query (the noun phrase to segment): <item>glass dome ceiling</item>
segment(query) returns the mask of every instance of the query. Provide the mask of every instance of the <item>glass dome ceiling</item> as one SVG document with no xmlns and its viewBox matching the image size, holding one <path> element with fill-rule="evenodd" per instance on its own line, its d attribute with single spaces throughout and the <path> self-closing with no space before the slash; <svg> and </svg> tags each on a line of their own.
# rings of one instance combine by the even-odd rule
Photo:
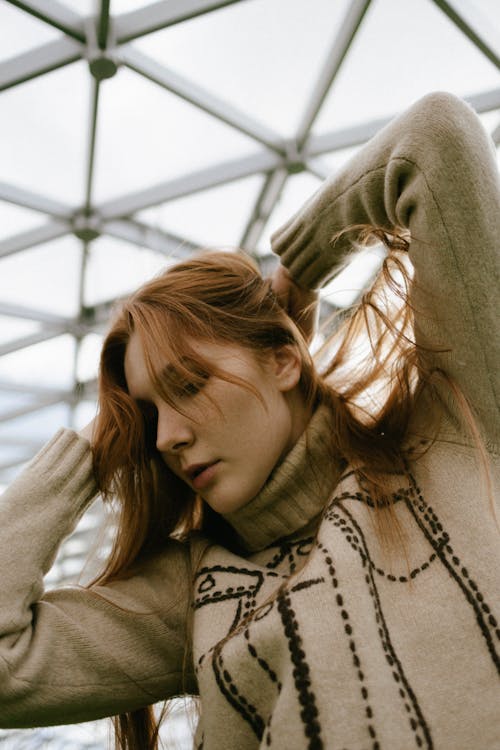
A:
<svg viewBox="0 0 500 750">
<path fill-rule="evenodd" d="M 35 452 L 61 426 L 80 428 L 95 414 L 96 373 L 100 346 L 111 304 L 169 263 L 201 247 L 244 248 L 268 271 L 273 264 L 268 237 L 330 175 L 391 118 L 428 91 L 447 90 L 469 100 L 495 142 L 500 147 L 500 19 L 497 0 L 195 0 L 0 0 L 0 488 L 6 486 Z M 77 579 L 104 512 L 97 502 L 64 546 L 47 580 L 48 586 Z M 323 305 L 337 307 L 352 304 L 373 273 L 377 256 L 355 259 L 323 292 Z M 0 733 L 0 747 L 105 747 L 101 734 L 69 734 L 61 731 Z"/>
</svg>

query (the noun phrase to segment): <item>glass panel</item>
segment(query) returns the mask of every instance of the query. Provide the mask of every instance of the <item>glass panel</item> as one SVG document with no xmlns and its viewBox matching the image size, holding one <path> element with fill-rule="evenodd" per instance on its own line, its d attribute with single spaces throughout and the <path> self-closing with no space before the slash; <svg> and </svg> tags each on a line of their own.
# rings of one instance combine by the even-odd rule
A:
<svg viewBox="0 0 500 750">
<path fill-rule="evenodd" d="M 71 425 L 72 428 L 77 431 L 82 429 L 96 416 L 97 410 L 97 406 L 95 402 L 86 400 L 81 402 L 74 408 L 72 416 Z"/>
<path fill-rule="evenodd" d="M 70 388 L 73 384 L 74 354 L 74 340 L 72 336 L 66 334 L 0 357 L 0 381 L 16 383 L 22 383 L 28 385 L 59 388 Z"/>
<path fill-rule="evenodd" d="M 97 168 L 95 189 L 97 200 L 102 200 L 129 192 L 143 189 L 192 171 L 201 169 L 222 160 L 229 160 L 255 152 L 258 148 L 253 140 L 141 76 L 122 67 L 115 77 L 105 82 L 100 104 L 96 155 Z"/>
<path fill-rule="evenodd" d="M 363 290 L 379 269 L 386 254 L 383 245 L 376 245 L 365 249 L 355 254 L 347 266 L 330 282 L 320 291 L 321 298 L 326 300 L 336 307 L 346 307 L 355 303 Z"/>
<path fill-rule="evenodd" d="M 84 16 L 95 14 L 98 0 L 59 0 L 60 2 L 68 7 L 75 12 L 80 14 Z M 112 7 L 116 3 L 111 2 Z M 116 11 L 112 8 L 113 13 Z M 120 2 L 122 1 L 118 0 Z"/>
<path fill-rule="evenodd" d="M 486 43 L 490 45 L 497 54 L 500 52 L 500 21 L 498 0 L 463 0 L 451 0 L 452 5 L 460 16 L 462 16 Z"/>
<path fill-rule="evenodd" d="M 74 236 L 67 236 L 6 257 L 0 260 L 0 302 L 6 302 L 70 317 L 75 316 L 79 311 L 78 296 L 81 256 L 81 244 Z"/>
<path fill-rule="evenodd" d="M 355 146 L 353 147 L 345 148 L 333 152 L 322 154 L 320 158 L 322 164 L 326 164 L 330 169 L 332 173 L 338 172 L 360 148 L 360 146 Z"/>
<path fill-rule="evenodd" d="M 21 445 L 3 445 L 0 440 L 0 471 L 2 466 L 9 464 L 16 464 L 26 460 L 26 458 L 29 453 L 29 448 L 24 447 Z"/>
<path fill-rule="evenodd" d="M 119 0 L 116 2 L 112 3 L 112 13 L 116 15 L 133 11 L 142 8 L 146 7 L 153 4 L 153 0 Z"/>
<path fill-rule="evenodd" d="M 36 397 L 30 394 L 18 393 L 4 390 L 0 390 L 0 419 L 5 415 L 15 411 L 29 406 L 36 403 Z"/>
<path fill-rule="evenodd" d="M 0 471 L 0 493 L 2 493 L 14 480 L 23 470 L 27 464 L 29 459 L 27 458 L 26 462 L 4 469 Z M 0 738 L 2 735 L 2 730 L 0 730 Z"/>
<path fill-rule="evenodd" d="M 0 240 L 39 226 L 43 224 L 45 219 L 44 215 L 38 212 L 29 210 L 25 208 L 2 201 L 0 201 Z"/>
<path fill-rule="evenodd" d="M 490 135 L 500 126 L 500 109 L 480 114 L 479 116 L 485 128 Z"/>
<path fill-rule="evenodd" d="M 0 61 L 16 56 L 57 38 L 61 36 L 60 32 L 43 22 L 3 1 L 0 6 Z"/>
<path fill-rule="evenodd" d="M 89 118 L 89 100 L 90 84 L 87 65 L 83 62 L 78 62 L 3 91 L 0 100 L 0 180 L 73 204 L 79 204 L 84 198 L 86 144 Z"/>
<path fill-rule="evenodd" d="M 272 213 L 258 244 L 258 251 L 264 253 L 268 253 L 270 249 L 269 240 L 272 233 L 278 229 L 296 213 L 318 188 L 322 184 L 322 180 L 309 173 L 305 172 L 288 178 L 274 210 Z"/>
<path fill-rule="evenodd" d="M 0 345 L 13 341 L 37 332 L 41 329 L 41 325 L 37 322 L 0 315 Z M 1 279 L 2 265 L 0 262 L 0 277 Z M 0 302 L 5 301 L 0 297 Z"/>
<path fill-rule="evenodd" d="M 29 435 L 28 445 L 30 449 L 38 442 L 40 447 L 55 434 L 57 430 L 61 427 L 69 425 L 69 407 L 65 404 L 61 403 L 41 409 L 8 422 L 0 423 L 0 439 L 21 439 Z M 31 450 L 32 455 L 35 451 Z"/>
<path fill-rule="evenodd" d="M 498 70 L 430 0 L 376 0 L 371 5 L 357 33 L 336 80 L 315 124 L 314 132 L 323 132 L 372 119 L 390 116 L 404 109 L 424 94 L 434 90 L 447 90 L 460 96 L 464 96 L 498 86 Z"/>
<path fill-rule="evenodd" d="M 284 135 L 292 136 L 298 126 L 302 112 L 329 51 L 349 3 L 345 0 L 309 0 L 305 2 L 291 2 L 287 0 L 255 0 L 250 3 L 239 3 L 193 19 L 140 39 L 133 43 L 147 53 L 240 109 Z"/>
<path fill-rule="evenodd" d="M 113 238 L 103 236 L 94 241 L 90 247 L 85 274 L 84 297 L 84 304 L 90 306 L 122 296 L 133 291 L 142 283 L 169 264 L 169 259 L 163 255 Z"/>
<path fill-rule="evenodd" d="M 154 0 L 111 0 L 111 14 L 116 15 L 132 11 L 153 4 Z M 69 7 L 75 12 L 85 15 L 95 14 L 97 5 L 101 0 L 58 0 Z"/>
<path fill-rule="evenodd" d="M 92 333 L 83 338 L 80 343 L 78 350 L 77 363 L 77 381 L 84 382 L 93 379 L 97 377 L 100 354 L 104 336 Z"/>
<path fill-rule="evenodd" d="M 263 183 L 263 176 L 254 176 L 249 178 L 193 194 L 187 197 L 167 203 L 140 213 L 137 217 L 150 225 L 170 231 L 203 247 L 216 247 L 221 249 L 225 246 L 234 247 L 238 246 L 260 189 Z"/>
</svg>

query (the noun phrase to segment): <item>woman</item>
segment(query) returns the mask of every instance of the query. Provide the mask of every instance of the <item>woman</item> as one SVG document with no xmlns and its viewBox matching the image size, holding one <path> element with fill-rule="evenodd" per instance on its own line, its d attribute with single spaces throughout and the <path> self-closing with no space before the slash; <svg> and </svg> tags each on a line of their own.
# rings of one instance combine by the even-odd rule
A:
<svg viewBox="0 0 500 750">
<path fill-rule="evenodd" d="M 4 727 L 58 724 L 120 714 L 117 737 L 124 749 L 156 746 L 151 704 L 178 694 L 200 694 L 202 707 L 194 747 L 209 750 L 372 748 L 463 750 L 500 748 L 500 558 L 498 521 L 500 349 L 498 295 L 500 192 L 493 148 L 471 108 L 449 94 L 427 95 L 378 134 L 271 239 L 282 265 L 269 285 L 237 254 L 209 254 L 181 263 L 131 296 L 113 323 L 101 356 L 99 417 L 82 434 L 60 430 L 2 499 L 1 722 Z M 391 248 L 385 272 L 334 341 L 334 355 L 322 376 L 315 369 L 294 319 L 309 337 L 313 316 L 302 313 L 351 248 L 347 228 L 366 225 Z M 66 588 L 43 594 L 42 579 L 59 547 L 98 489 L 120 500 L 119 530 L 104 573 L 88 588 Z M 408 277 L 405 254 L 415 269 L 407 301 L 385 293 L 392 281 Z M 360 362 L 359 341 L 368 329 L 373 351 Z"/>
</svg>

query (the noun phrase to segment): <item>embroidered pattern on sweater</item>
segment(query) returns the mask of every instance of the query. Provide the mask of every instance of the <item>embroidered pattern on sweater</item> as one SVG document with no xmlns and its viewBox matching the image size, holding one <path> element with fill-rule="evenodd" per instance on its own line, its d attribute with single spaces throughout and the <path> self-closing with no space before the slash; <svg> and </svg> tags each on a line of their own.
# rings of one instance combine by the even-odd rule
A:
<svg viewBox="0 0 500 750">
<path fill-rule="evenodd" d="M 274 663 L 272 652 L 264 656 L 253 629 L 272 612 L 279 615 L 304 736 L 304 749 L 319 750 L 330 746 L 331 736 L 323 737 L 322 717 L 316 696 L 322 685 L 315 685 L 307 651 L 313 643 L 304 638 L 295 598 L 305 589 L 320 587 L 316 596 L 334 602 L 339 618 L 335 630 L 337 647 L 348 653 L 358 691 L 360 712 L 357 726 L 364 726 L 368 750 L 381 750 L 381 730 L 360 649 L 360 635 L 353 617 L 349 586 L 340 580 L 335 560 L 343 554 L 337 540 L 343 540 L 359 561 L 358 573 L 362 575 L 378 636 L 378 643 L 394 688 L 394 709 L 399 700 L 401 715 L 414 747 L 432 750 L 434 746 L 430 727 L 419 698 L 404 665 L 404 654 L 398 653 L 391 635 L 379 587 L 383 580 L 392 586 L 408 585 L 431 566 L 443 565 L 462 592 L 474 615 L 491 657 L 498 669 L 498 654 L 496 644 L 500 638 L 500 631 L 495 618 L 477 585 L 453 549 L 450 537 L 432 507 L 426 503 L 414 477 L 408 472 L 408 485 L 391 493 L 391 502 L 404 504 L 431 550 L 417 565 L 401 576 L 386 571 L 374 560 L 368 536 L 354 513 L 356 502 L 374 508 L 374 501 L 358 482 L 350 491 L 339 492 L 328 505 L 323 516 L 321 539 L 283 540 L 269 548 L 267 562 L 254 566 L 249 560 L 245 566 L 207 566 L 198 572 L 194 608 L 235 603 L 227 634 L 199 659 L 199 666 L 207 660 L 221 694 L 252 730 L 262 747 L 273 747 L 273 714 L 282 690 L 283 661 Z M 232 670 L 226 658 L 226 649 L 235 637 L 244 641 L 248 662 L 247 667 L 237 645 L 239 668 Z M 324 564 L 324 573 L 315 562 L 315 574 L 307 576 L 307 558 L 318 552 Z M 263 605 L 266 595 L 263 586 L 274 579 L 275 594 Z M 334 544 L 327 543 L 324 533 L 330 524 L 336 531 Z M 245 675 L 253 678 L 252 699 L 246 686 Z M 268 700 L 263 700 L 255 685 L 262 685 Z"/>
<path fill-rule="evenodd" d="M 298 627 L 288 594 L 269 601 L 266 605 L 258 607 L 256 599 L 266 577 L 284 581 L 296 570 L 299 558 L 306 558 L 310 553 L 313 541 L 312 537 L 293 542 L 285 541 L 270 549 L 272 556 L 266 566 L 265 571 L 248 567 L 224 566 L 219 565 L 202 567 L 195 578 L 195 609 L 231 600 L 238 602 L 228 635 L 235 631 L 246 616 L 257 622 L 264 620 L 276 605 L 280 614 L 294 667 L 295 685 L 298 693 L 305 736 L 310 739 L 307 747 L 311 750 L 321 750 L 323 745 L 319 735 L 320 728 L 318 721 L 314 695 L 310 688 L 309 667 L 305 661 Z M 196 667 L 201 667 L 207 657 L 211 659 L 211 667 L 218 687 L 222 695 L 249 725 L 258 739 L 271 746 L 270 721 L 272 717 L 272 710 L 266 720 L 258 708 L 238 686 L 236 676 L 232 675 L 225 662 L 223 650 L 227 639 L 223 638 L 210 652 L 201 656 Z M 274 688 L 277 700 L 282 688 L 281 682 L 271 664 L 260 654 L 252 641 L 250 628 L 246 627 L 241 633 L 247 644 L 247 653 L 262 675 Z M 298 591 L 325 581 L 321 578 L 301 581 L 291 587 L 291 591 Z M 286 568 L 278 574 L 274 569 L 279 566 Z M 242 584 L 246 577 L 246 585 Z M 239 585 L 234 585 L 236 579 Z"/>
<path fill-rule="evenodd" d="M 419 748 L 424 746 L 430 750 L 433 746 L 430 731 L 415 694 L 404 671 L 402 663 L 394 648 L 383 612 L 381 600 L 373 574 L 374 567 L 363 531 L 352 515 L 339 500 L 335 499 L 329 509 L 327 516 L 342 533 L 348 543 L 360 556 L 362 567 L 368 571 L 363 575 L 373 607 L 381 647 L 393 678 L 398 687 L 398 693 L 404 710 L 408 716 L 409 724 L 414 736 L 415 745 Z M 368 726 L 369 735 L 375 738 L 376 734 L 372 724 Z M 348 637 L 353 633 L 349 625 L 345 629 Z M 364 681 L 364 676 L 361 671 L 357 673 L 361 683 Z M 371 709 L 367 716 L 372 717 Z M 379 745 L 373 744 L 373 750 Z"/>
<path fill-rule="evenodd" d="M 492 612 L 490 606 L 466 567 L 455 552 L 449 535 L 444 529 L 442 524 L 432 506 L 428 505 L 414 475 L 407 469 L 409 487 L 400 489 L 392 495 L 393 503 L 404 502 L 420 531 L 433 550 L 427 561 L 410 571 L 410 576 L 395 576 L 387 574 L 368 559 L 369 564 L 378 574 L 386 577 L 389 581 L 405 583 L 410 579 L 414 579 L 434 562 L 441 563 L 458 586 L 474 613 L 474 617 L 486 642 L 489 653 L 498 673 L 500 674 L 500 656 L 497 645 L 500 641 L 500 627 L 497 619 Z M 358 500 L 373 508 L 373 501 L 367 492 L 345 492 L 335 497 L 330 506 L 345 500 Z"/>
</svg>

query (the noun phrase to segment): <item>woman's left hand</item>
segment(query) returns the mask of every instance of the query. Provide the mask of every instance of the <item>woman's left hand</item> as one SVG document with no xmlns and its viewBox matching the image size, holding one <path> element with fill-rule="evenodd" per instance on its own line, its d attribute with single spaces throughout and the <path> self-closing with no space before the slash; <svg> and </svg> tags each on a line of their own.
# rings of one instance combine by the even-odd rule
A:
<svg viewBox="0 0 500 750">
<path fill-rule="evenodd" d="M 299 328 L 308 343 L 312 340 L 317 323 L 319 308 L 319 292 L 301 287 L 294 281 L 286 268 L 280 264 L 271 277 L 271 287 L 277 297 L 279 302 Z"/>
</svg>

